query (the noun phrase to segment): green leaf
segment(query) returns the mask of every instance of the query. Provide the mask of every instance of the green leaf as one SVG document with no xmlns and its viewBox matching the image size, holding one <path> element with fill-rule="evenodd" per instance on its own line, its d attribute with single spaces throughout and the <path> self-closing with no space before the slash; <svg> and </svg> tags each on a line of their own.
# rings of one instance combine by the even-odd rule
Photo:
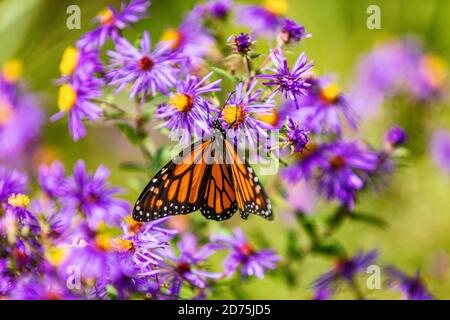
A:
<svg viewBox="0 0 450 320">
<path fill-rule="evenodd" d="M 358 212 L 354 212 L 350 215 L 349 216 L 351 220 L 363 222 L 380 228 L 384 228 L 387 227 L 387 222 L 381 218 L 371 214 L 362 213 Z"/>
<path fill-rule="evenodd" d="M 138 134 L 133 126 L 126 122 L 118 122 L 114 124 L 116 125 L 116 127 L 125 135 L 130 142 L 134 144 L 138 144 L 143 138 L 144 137 Z"/>
<path fill-rule="evenodd" d="M 223 69 L 215 67 L 210 67 L 211 70 L 224 77 L 230 81 L 234 83 L 238 82 L 237 81 L 237 79 L 231 74 L 227 71 Z"/>
<path fill-rule="evenodd" d="M 302 256 L 299 245 L 298 236 L 295 230 L 292 229 L 288 231 L 287 236 L 286 251 L 286 255 L 294 259 L 300 259 Z"/>
<path fill-rule="evenodd" d="M 314 246 L 313 250 L 315 253 L 322 254 L 328 256 L 344 256 L 345 250 L 343 246 L 337 241 L 335 240 L 331 240 L 326 243 L 322 243 L 315 246 Z"/>
<path fill-rule="evenodd" d="M 317 226 L 314 220 L 302 212 L 298 212 L 296 216 L 297 216 L 297 220 L 300 225 L 305 231 L 309 237 L 312 242 L 314 243 L 318 242 L 319 237 L 318 236 Z"/>
</svg>

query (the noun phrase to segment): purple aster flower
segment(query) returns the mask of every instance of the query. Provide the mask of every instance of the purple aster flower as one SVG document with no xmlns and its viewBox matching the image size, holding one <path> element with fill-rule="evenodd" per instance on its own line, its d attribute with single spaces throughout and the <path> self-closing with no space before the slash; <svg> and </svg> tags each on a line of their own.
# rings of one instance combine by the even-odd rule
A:
<svg viewBox="0 0 450 320">
<path fill-rule="evenodd" d="M 0 224 L 0 230 L 2 230 L 11 237 L 12 236 L 18 235 L 18 232 L 25 227 L 30 229 L 33 235 L 39 235 L 40 230 L 40 226 L 38 221 L 35 215 L 28 210 L 28 206 L 30 202 L 29 197 L 21 193 L 17 194 L 13 193 L 8 200 L 8 204 L 5 208 L 5 212 L 3 217 L 1 217 Z"/>
<path fill-rule="evenodd" d="M 168 247 L 168 241 L 175 237 L 176 231 L 166 229 L 161 227 L 162 224 L 168 220 L 166 219 L 161 219 L 161 220 L 145 224 L 134 221 L 130 216 L 122 224 L 123 235 L 115 239 L 113 245 L 120 255 L 133 262 L 139 269 L 141 273 L 144 273 L 157 265 L 159 260 L 163 260 L 160 254 L 160 249 Z"/>
<path fill-rule="evenodd" d="M 15 281 L 12 275 L 8 269 L 8 263 L 7 259 L 1 258 L 0 259 L 0 296 L 6 296 L 13 287 L 14 287 Z"/>
<path fill-rule="evenodd" d="M 41 277 L 37 276 L 30 276 L 32 275 L 22 277 L 11 291 L 9 297 L 16 300 L 65 300 L 80 299 L 76 295 L 69 291 L 64 280 L 62 281 L 53 275 L 45 275 Z"/>
<path fill-rule="evenodd" d="M 78 79 L 82 81 L 89 80 L 93 77 L 95 73 L 99 73 L 103 71 L 103 67 L 100 61 L 100 54 L 99 50 L 95 49 L 88 50 L 83 48 L 67 47 L 64 52 L 59 66 L 61 77 L 61 79 L 57 82 L 62 83 L 70 81 L 70 78 L 74 78 Z"/>
<path fill-rule="evenodd" d="M 82 279 L 99 281 L 111 279 L 116 262 L 112 245 L 112 235 L 108 234 L 107 231 L 100 228 L 94 231 L 86 222 L 82 221 L 73 231 L 68 238 L 70 242 L 70 250 L 63 262 L 58 269 L 61 277 L 67 278 L 71 273 L 76 272 Z"/>
<path fill-rule="evenodd" d="M 234 228 L 232 236 L 226 235 L 215 235 L 211 237 L 211 241 L 216 244 L 218 249 L 231 249 L 230 253 L 227 258 L 223 261 L 226 275 L 230 276 L 240 267 L 241 276 L 244 278 L 251 276 L 255 276 L 258 278 L 263 278 L 266 270 L 276 269 L 276 263 L 282 259 L 271 249 L 255 250 L 250 244 L 248 240 L 240 228 Z"/>
<path fill-rule="evenodd" d="M 95 99 L 103 94 L 99 88 L 102 82 L 101 80 L 92 78 L 90 79 L 80 79 L 72 78 L 70 82 L 62 84 L 59 89 L 58 106 L 60 111 L 51 117 L 51 121 L 59 121 L 65 114 L 69 114 L 69 130 L 74 142 L 82 138 L 86 135 L 86 130 L 83 123 L 83 120 L 88 119 L 95 122 L 100 117 L 101 111 L 100 107 L 91 100 Z"/>
<path fill-rule="evenodd" d="M 208 15 L 216 19 L 223 19 L 227 17 L 232 9 L 233 4 L 232 0 L 208 0 L 204 5 L 204 7 Z"/>
<path fill-rule="evenodd" d="M 439 57 L 424 53 L 421 45 L 413 39 L 406 38 L 388 42 L 377 47 L 363 57 L 357 65 L 354 86 L 351 91 L 351 99 L 359 114 L 366 117 L 377 114 L 383 102 L 387 99 L 404 93 L 417 101 L 428 102 L 440 97 L 445 90 L 448 77 L 448 71 L 445 62 Z"/>
<path fill-rule="evenodd" d="M 89 174 L 86 170 L 84 160 L 78 160 L 74 168 L 73 177 L 69 177 L 64 187 L 64 193 L 61 199 L 65 206 L 79 209 L 82 213 L 86 215 L 88 225 L 94 230 L 102 222 L 112 226 L 119 225 L 122 219 L 129 214 L 129 204 L 124 200 L 115 198 L 117 194 L 121 193 L 121 189 L 111 187 L 107 180 L 109 176 L 109 170 L 103 166 L 98 167 L 94 175 Z"/>
<path fill-rule="evenodd" d="M 301 25 L 294 23 L 296 22 L 287 18 L 286 18 L 283 25 L 280 36 L 280 41 L 281 39 L 282 43 L 287 44 L 294 42 L 298 42 L 302 39 L 311 37 L 311 34 L 307 33 L 306 34 L 305 28 Z"/>
<path fill-rule="evenodd" d="M 362 252 L 357 252 L 353 257 L 347 258 L 342 258 L 338 260 L 333 268 L 319 277 L 313 282 L 313 286 L 316 291 L 334 292 L 338 286 L 342 281 L 349 283 L 353 281 L 357 273 L 364 271 L 367 267 L 375 262 L 378 256 L 378 252 L 375 249 L 366 253 Z"/>
<path fill-rule="evenodd" d="M 43 235 L 45 233 L 47 238 L 51 239 L 54 244 L 63 243 L 66 241 L 68 236 L 70 235 L 72 223 L 73 211 L 71 208 L 62 208 L 58 210 L 57 205 L 53 201 L 46 199 L 44 200 L 38 199 L 31 201 L 30 207 L 30 211 L 41 218 L 41 221 L 44 226 L 41 231 Z"/>
<path fill-rule="evenodd" d="M 173 53 L 181 53 L 183 58 L 187 58 L 187 61 L 183 61 L 183 67 L 187 68 L 187 71 L 201 67 L 204 63 L 203 59 L 210 51 L 214 44 L 214 39 L 208 30 L 202 25 L 201 20 L 194 11 L 186 16 L 178 28 L 167 28 L 163 33 L 161 37 L 161 44 L 167 47 Z"/>
<path fill-rule="evenodd" d="M 395 125 L 388 131 L 385 138 L 385 142 L 390 146 L 394 148 L 398 147 L 406 143 L 408 137 L 404 130 L 399 126 Z"/>
<path fill-rule="evenodd" d="M 273 100 L 270 98 L 266 101 L 261 101 L 261 89 L 254 90 L 257 84 L 255 79 L 246 90 L 244 87 L 244 83 L 238 83 L 234 92 L 229 94 L 226 105 L 220 110 L 219 117 L 222 125 L 228 132 L 226 133 L 238 140 L 242 134 L 251 145 L 255 145 L 259 136 L 267 137 L 267 133 L 264 131 L 270 127 L 262 121 L 257 119 L 256 117 L 262 115 L 267 115 L 271 114 L 274 104 Z"/>
<path fill-rule="evenodd" d="M 201 269 L 199 265 L 215 252 L 213 245 L 207 244 L 199 249 L 197 240 L 193 235 L 187 234 L 182 237 L 177 246 L 180 252 L 178 257 L 170 247 L 162 252 L 164 259 L 158 262 L 158 267 L 141 275 L 144 276 L 151 276 L 156 275 L 163 283 L 167 283 L 169 287 L 168 293 L 169 297 L 176 298 L 180 297 L 180 291 L 184 283 L 185 283 L 200 289 L 202 291 L 207 288 L 207 278 L 216 279 L 221 277 L 221 273 L 212 273 Z"/>
<path fill-rule="evenodd" d="M 40 188 L 48 194 L 51 198 L 55 198 L 61 195 L 63 190 L 62 190 L 66 180 L 65 171 L 63 164 L 59 161 L 53 161 L 50 166 L 45 165 L 41 165 L 38 170 L 38 181 Z"/>
<path fill-rule="evenodd" d="M 169 89 L 173 87 L 176 81 L 175 76 L 177 69 L 173 64 L 178 61 L 178 55 L 169 53 L 167 45 L 157 45 L 154 51 L 151 53 L 151 40 L 148 32 L 144 32 L 143 37 L 140 42 L 140 50 L 137 49 L 124 38 L 118 38 L 116 41 L 116 51 L 108 51 L 108 54 L 111 58 L 111 63 L 108 67 L 109 70 L 105 76 L 110 80 L 109 85 L 114 86 L 118 86 L 117 91 L 121 90 L 130 84 L 133 84 L 130 90 L 130 99 L 143 92 L 142 100 L 146 98 L 149 92 L 154 96 L 159 92 L 167 94 Z"/>
<path fill-rule="evenodd" d="M 266 0 L 263 6 L 251 5 L 246 5 L 236 6 L 237 14 L 236 21 L 241 24 L 249 27 L 254 34 L 257 35 L 273 36 L 282 27 L 283 21 L 282 15 L 287 11 L 287 7 L 286 0 Z"/>
<path fill-rule="evenodd" d="M 44 121 L 44 114 L 35 96 L 34 95 L 19 88 L 17 83 L 6 83 L 0 75 L 0 162 L 15 162 L 17 166 L 19 161 L 23 161 L 23 158 L 29 157 L 39 139 Z"/>
<path fill-rule="evenodd" d="M 433 300 L 433 297 L 428 291 L 425 284 L 421 278 L 419 269 L 413 277 L 394 267 L 390 266 L 385 269 L 388 274 L 389 274 L 390 280 L 393 284 L 397 286 L 403 293 L 406 300 Z"/>
<path fill-rule="evenodd" d="M 431 151 L 434 162 L 436 163 L 441 170 L 447 173 L 450 173 L 450 132 L 443 130 L 437 130 L 433 135 L 431 139 Z"/>
<path fill-rule="evenodd" d="M 295 183 L 302 179 L 305 180 L 310 180 L 312 177 L 315 170 L 319 164 L 325 165 L 327 160 L 323 157 L 324 145 L 310 140 L 307 144 L 304 149 L 301 153 L 296 153 L 298 160 L 284 169 L 281 173 L 282 177 L 291 183 Z"/>
<path fill-rule="evenodd" d="M 311 86 L 308 88 L 308 92 L 301 103 L 301 107 L 295 118 L 303 123 L 307 123 L 311 131 L 319 134 L 323 132 L 337 134 L 339 137 L 342 133 L 341 116 L 344 118 L 351 128 L 355 129 L 357 124 L 354 112 L 350 106 L 346 97 L 341 92 L 339 86 L 328 78 L 309 79 L 308 81 Z"/>
<path fill-rule="evenodd" d="M 290 118 L 289 117 L 286 133 L 287 140 L 286 138 L 285 144 L 292 146 L 294 152 L 302 152 L 303 150 L 306 146 L 309 141 L 308 132 L 305 130 L 299 127 L 299 124 Z"/>
<path fill-rule="evenodd" d="M 119 30 L 123 29 L 128 25 L 136 22 L 143 17 L 144 17 L 147 10 L 150 5 L 150 1 L 144 0 L 131 0 L 128 5 L 124 2 L 122 2 L 120 11 L 117 11 L 113 6 L 108 6 L 99 13 L 94 20 L 100 25 L 93 30 L 88 32 L 78 41 L 77 46 L 85 49 L 89 49 L 101 47 L 109 38 L 116 40 L 119 36 Z"/>
<path fill-rule="evenodd" d="M 231 45 L 234 51 L 243 55 L 245 55 L 250 51 L 252 50 L 252 45 L 253 45 L 251 37 L 247 34 L 241 32 L 238 36 L 234 36 L 234 35 L 229 38 L 228 41 Z"/>
<path fill-rule="evenodd" d="M 7 203 L 9 198 L 12 194 L 16 194 L 25 193 L 27 189 L 27 185 L 28 179 L 26 175 L 16 170 L 9 170 L 4 167 L 0 166 L 0 203 Z"/>
<path fill-rule="evenodd" d="M 163 104 L 158 107 L 157 117 L 166 121 L 161 126 L 170 130 L 169 137 L 174 138 L 182 137 L 182 141 L 186 143 L 191 141 L 192 134 L 195 137 L 210 133 L 210 123 L 212 111 L 216 111 L 215 107 L 202 96 L 211 92 L 221 91 L 218 85 L 221 81 L 220 79 L 208 84 L 207 81 L 213 73 L 209 73 L 202 80 L 194 76 L 189 76 L 184 80 L 178 80 L 176 87 L 176 92 L 171 95 L 168 102 Z"/>
<path fill-rule="evenodd" d="M 333 143 L 326 145 L 321 152 L 321 156 L 324 161 L 316 162 L 319 169 L 318 186 L 319 191 L 329 199 L 336 199 L 345 204 L 351 209 L 353 209 L 356 192 L 364 187 L 366 181 L 371 173 L 377 168 L 379 158 L 377 153 L 363 149 L 354 142 L 337 141 Z"/>
<path fill-rule="evenodd" d="M 307 95 L 310 84 L 305 78 L 308 72 L 313 66 L 312 62 L 307 63 L 307 58 L 304 53 L 299 56 L 291 71 L 289 68 L 286 60 L 280 46 L 276 49 L 271 51 L 270 56 L 275 68 L 267 68 L 267 70 L 272 72 L 275 74 L 265 74 L 257 76 L 267 81 L 261 84 L 268 86 L 275 86 L 276 88 L 274 92 L 280 91 L 286 99 L 289 99 L 295 102 L 298 108 L 299 99 Z"/>
<path fill-rule="evenodd" d="M 330 290 L 330 289 L 325 287 L 322 287 L 315 289 L 313 300 L 329 300 L 332 296 L 334 294 L 334 290 Z"/>
</svg>

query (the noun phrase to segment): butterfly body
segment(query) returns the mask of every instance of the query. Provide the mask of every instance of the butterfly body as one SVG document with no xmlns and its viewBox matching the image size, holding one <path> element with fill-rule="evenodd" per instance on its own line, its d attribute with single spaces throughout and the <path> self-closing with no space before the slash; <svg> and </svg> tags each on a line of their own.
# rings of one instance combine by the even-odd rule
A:
<svg viewBox="0 0 450 320">
<path fill-rule="evenodd" d="M 230 219 L 239 208 L 242 219 L 246 219 L 250 213 L 260 215 L 269 220 L 273 219 L 270 200 L 265 193 L 252 169 L 246 162 L 241 160 L 234 145 L 228 141 L 220 123 L 216 120 L 213 125 L 214 130 L 212 136 L 196 142 L 182 152 L 159 171 L 150 181 L 136 202 L 133 212 L 133 218 L 138 221 L 145 222 L 173 215 L 186 214 L 199 210 L 208 219 L 220 221 Z"/>
</svg>

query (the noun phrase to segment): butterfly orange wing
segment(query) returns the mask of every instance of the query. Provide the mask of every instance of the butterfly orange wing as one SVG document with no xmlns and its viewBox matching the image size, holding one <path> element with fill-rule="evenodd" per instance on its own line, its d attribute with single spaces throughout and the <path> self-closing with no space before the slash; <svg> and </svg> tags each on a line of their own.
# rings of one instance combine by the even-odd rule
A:
<svg viewBox="0 0 450 320">
<path fill-rule="evenodd" d="M 202 202 L 199 209 L 206 218 L 220 221 L 228 219 L 235 213 L 237 209 L 236 196 L 231 173 L 227 165 L 224 160 L 223 148 L 219 149 L 217 148 L 212 151 L 211 163 L 206 174 L 205 182 L 205 191 L 202 198 Z"/>
<path fill-rule="evenodd" d="M 211 148 L 211 140 L 206 140 L 195 143 L 185 150 L 176 158 L 161 169 L 149 183 L 139 197 L 134 207 L 132 217 L 138 221 L 145 222 L 162 218 L 170 215 L 187 214 L 197 210 L 201 201 L 201 196 L 204 191 L 204 180 L 208 170 L 207 157 Z"/>
<path fill-rule="evenodd" d="M 237 202 L 239 208 L 241 212 L 241 217 L 246 220 L 249 214 L 254 214 L 259 215 L 266 219 L 272 220 L 273 218 L 271 202 L 260 183 L 258 178 L 249 164 L 240 158 L 236 149 L 231 143 L 225 140 L 225 147 L 227 154 L 227 156 L 231 163 L 229 167 L 231 171 L 235 189 Z"/>
</svg>

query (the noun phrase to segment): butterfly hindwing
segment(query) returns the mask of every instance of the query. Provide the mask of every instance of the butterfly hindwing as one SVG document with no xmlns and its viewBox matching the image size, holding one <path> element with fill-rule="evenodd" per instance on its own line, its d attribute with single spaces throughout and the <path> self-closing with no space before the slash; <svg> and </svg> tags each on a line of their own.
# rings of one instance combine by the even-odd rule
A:
<svg viewBox="0 0 450 320">
<path fill-rule="evenodd" d="M 237 201 L 238 206 L 241 212 L 241 217 L 245 219 L 247 218 L 249 214 L 255 214 L 261 216 L 266 219 L 271 220 L 273 219 L 272 208 L 270 200 L 265 192 L 251 166 L 240 158 L 236 149 L 232 144 L 225 140 L 226 146 L 226 151 L 232 162 L 230 166 L 235 188 Z"/>
<path fill-rule="evenodd" d="M 224 160 L 223 153 L 224 152 L 217 149 L 213 149 L 211 157 L 211 164 L 209 165 L 204 184 L 205 191 L 202 196 L 202 201 L 200 204 L 200 210 L 206 218 L 220 221 L 228 219 L 233 216 L 237 209 L 236 195 L 231 173 Z"/>
</svg>

